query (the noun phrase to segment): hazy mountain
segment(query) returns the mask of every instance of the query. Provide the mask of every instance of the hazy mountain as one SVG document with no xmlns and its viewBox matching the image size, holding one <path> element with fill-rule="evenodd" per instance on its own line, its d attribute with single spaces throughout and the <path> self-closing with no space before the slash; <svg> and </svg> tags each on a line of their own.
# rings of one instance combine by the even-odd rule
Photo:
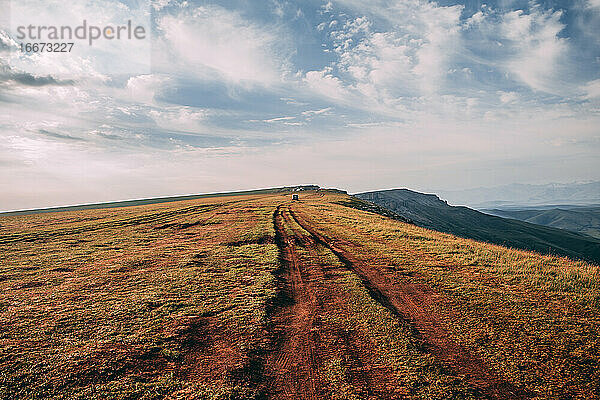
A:
<svg viewBox="0 0 600 400">
<path fill-rule="evenodd" d="M 419 226 L 477 240 L 518 248 L 537 251 L 541 253 L 550 253 L 585 259 L 596 262 L 600 262 L 600 240 L 595 238 L 564 230 L 534 224 L 513 219 L 508 219 L 490 215 L 465 207 L 451 206 L 433 194 L 424 194 L 404 189 L 389 190 L 369 192 L 355 195 L 359 199 L 366 200 L 388 209 L 412 221 Z"/>
<path fill-rule="evenodd" d="M 498 209 L 482 210 L 485 213 L 502 217 L 516 219 L 536 224 L 558 228 L 580 233 L 595 237 L 600 239 L 600 207 L 570 207 L 568 208 L 536 209 L 516 210 L 502 210 Z"/>
<path fill-rule="evenodd" d="M 513 184 L 495 187 L 448 191 L 437 191 L 439 196 L 454 205 L 465 205 L 479 209 L 484 209 L 514 207 L 552 205 L 600 205 L 600 182 L 592 182 L 590 183 L 555 184 L 540 185 Z"/>
</svg>

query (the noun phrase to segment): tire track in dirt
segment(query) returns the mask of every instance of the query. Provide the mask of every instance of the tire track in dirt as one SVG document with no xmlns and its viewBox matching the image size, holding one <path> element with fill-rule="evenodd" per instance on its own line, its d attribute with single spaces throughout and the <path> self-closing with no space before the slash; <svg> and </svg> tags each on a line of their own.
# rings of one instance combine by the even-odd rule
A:
<svg viewBox="0 0 600 400">
<path fill-rule="evenodd" d="M 300 217 L 298 213 L 290 208 L 289 212 L 294 221 L 312 236 L 314 240 L 327 248 L 336 255 L 343 264 L 357 275 L 368 290 L 372 298 L 399 318 L 409 322 L 417 331 L 426 348 L 438 359 L 455 370 L 458 374 L 463 374 L 471 384 L 479 389 L 485 396 L 496 399 L 517 399 L 531 397 L 527 393 L 496 375 L 478 355 L 474 354 L 454 340 L 428 305 L 435 301 L 435 294 L 431 288 L 423 284 L 398 281 L 376 265 L 366 263 L 352 254 L 348 249 L 356 246 L 350 242 L 333 239 L 312 226 L 304 216 Z"/>
<path fill-rule="evenodd" d="M 281 206 L 277 206 L 274 216 L 276 242 L 279 247 L 282 265 L 280 277 L 285 301 L 274 310 L 271 316 L 272 332 L 275 337 L 275 350 L 266 356 L 265 366 L 267 370 L 266 377 L 271 380 L 267 384 L 267 396 L 288 399 L 317 399 L 317 378 L 314 368 L 316 362 L 314 352 L 313 327 L 317 306 L 316 296 L 308 281 L 303 278 L 300 268 L 300 262 L 295 247 L 295 238 L 289 235 L 285 227 L 285 223 L 282 213 Z"/>
<path fill-rule="evenodd" d="M 274 214 L 275 238 L 280 250 L 282 268 L 279 274 L 282 295 L 271 313 L 271 331 L 273 335 L 273 349 L 264 356 L 265 397 L 283 399 L 315 399 L 330 398 L 334 394 L 326 377 L 326 363 L 341 358 L 346 368 L 346 379 L 361 398 L 393 399 L 402 397 L 397 390 L 398 383 L 390 366 L 375 363 L 376 352 L 371 341 L 362 339 L 356 333 L 327 323 L 323 324 L 321 319 L 323 315 L 341 315 L 344 303 L 349 301 L 348 293 L 339 288 L 335 275 L 346 271 L 343 267 L 329 264 L 322 258 L 331 251 L 321 246 L 293 220 L 287 207 L 279 206 Z"/>
<path fill-rule="evenodd" d="M 358 335 L 356 331 L 348 331 L 340 327 L 324 326 L 318 324 L 319 331 L 317 352 L 320 360 L 331 360 L 334 352 L 343 356 L 348 368 L 347 375 L 348 382 L 356 391 L 361 398 L 393 399 L 402 397 L 399 393 L 406 394 L 400 388 L 393 369 L 388 365 L 383 365 L 376 361 L 377 352 L 372 341 Z M 286 223 L 293 233 L 294 237 L 302 247 L 307 254 L 303 259 L 311 260 L 303 263 L 303 269 L 307 275 L 304 279 L 311 280 L 314 284 L 319 306 L 316 311 L 320 314 L 340 315 L 345 306 L 350 300 L 348 292 L 342 290 L 335 281 L 339 273 L 345 273 L 345 269 L 339 266 L 321 263 L 324 253 L 332 254 L 328 248 L 319 245 L 309 232 L 303 230 L 301 226 L 295 222 L 288 208 L 282 215 Z"/>
</svg>

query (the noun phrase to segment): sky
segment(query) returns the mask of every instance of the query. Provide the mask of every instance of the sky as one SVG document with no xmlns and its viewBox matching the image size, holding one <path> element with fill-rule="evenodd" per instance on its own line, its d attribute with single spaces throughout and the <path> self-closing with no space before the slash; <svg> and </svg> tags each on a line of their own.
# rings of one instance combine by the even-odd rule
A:
<svg viewBox="0 0 600 400">
<path fill-rule="evenodd" d="M 399 187 L 431 192 L 516 183 L 578 182 L 600 179 L 600 1 L 439 0 L 239 1 L 117 0 L 73 1 L 66 9 L 59 0 L 2 0 L 0 22 L 0 210 L 4 210 L 301 184 L 341 188 L 352 192 Z M 100 26 L 118 25 L 130 20 L 148 30 L 144 40 L 98 40 L 90 46 L 86 40 L 75 40 L 73 53 L 22 53 L 20 44 L 36 40 L 19 40 L 17 26 L 78 26 L 84 21 Z"/>
</svg>

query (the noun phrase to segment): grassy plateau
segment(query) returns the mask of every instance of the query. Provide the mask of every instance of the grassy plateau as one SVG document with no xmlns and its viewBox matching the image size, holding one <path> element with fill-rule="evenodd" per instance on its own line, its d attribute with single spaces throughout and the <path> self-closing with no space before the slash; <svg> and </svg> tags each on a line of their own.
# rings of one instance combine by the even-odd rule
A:
<svg viewBox="0 0 600 400">
<path fill-rule="evenodd" d="M 118 208 L 80 210 L 0 217 L 0 399 L 299 399 L 592 399 L 600 396 L 600 268 L 590 263 L 492 245 L 429 230 L 386 216 L 345 206 L 352 198 L 338 191 L 301 191 L 299 201 L 291 201 L 291 193 L 274 192 L 202 198 Z"/>
</svg>

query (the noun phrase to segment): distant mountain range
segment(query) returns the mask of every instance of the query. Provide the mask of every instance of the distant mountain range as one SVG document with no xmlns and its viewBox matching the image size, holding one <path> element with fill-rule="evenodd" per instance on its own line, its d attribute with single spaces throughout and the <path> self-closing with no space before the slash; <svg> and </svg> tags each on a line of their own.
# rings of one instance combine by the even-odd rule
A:
<svg viewBox="0 0 600 400">
<path fill-rule="evenodd" d="M 431 229 L 481 241 L 512 247 L 537 251 L 541 253 L 549 253 L 583 259 L 598 263 L 600 259 L 600 239 L 561 229 L 534 224 L 514 219 L 509 219 L 486 214 L 463 206 L 452 206 L 435 195 L 419 193 L 406 189 L 393 189 L 355 194 L 356 198 L 371 202 L 392 211 L 401 217 L 413 221 L 416 225 Z"/>
<path fill-rule="evenodd" d="M 465 205 L 477 209 L 490 209 L 497 208 L 501 209 L 546 206 L 569 205 L 600 205 L 600 182 L 592 182 L 588 183 L 554 184 L 541 185 L 513 184 L 495 187 L 447 191 L 435 191 L 441 198 L 446 200 L 453 205 Z"/>
<path fill-rule="evenodd" d="M 547 209 L 504 210 L 499 209 L 481 210 L 485 213 L 502 217 L 515 219 L 546 226 L 563 229 L 588 235 L 600 239 L 600 207 L 580 207 L 573 206 Z"/>
</svg>

